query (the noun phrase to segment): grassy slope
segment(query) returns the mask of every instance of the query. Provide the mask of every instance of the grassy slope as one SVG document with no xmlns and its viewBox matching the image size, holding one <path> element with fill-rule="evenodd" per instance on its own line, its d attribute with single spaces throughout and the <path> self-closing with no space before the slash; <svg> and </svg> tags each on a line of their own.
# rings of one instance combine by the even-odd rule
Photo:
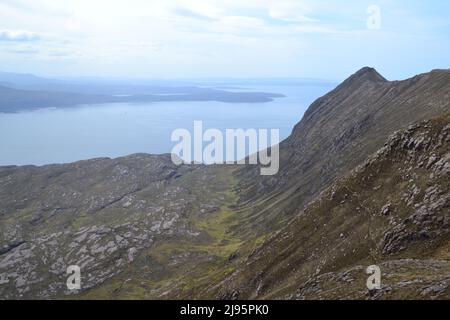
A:
<svg viewBox="0 0 450 320">
<path fill-rule="evenodd" d="M 187 297 L 192 296 L 196 286 L 210 284 L 233 271 L 232 263 L 235 254 L 245 241 L 242 236 L 233 232 L 243 217 L 243 213 L 235 208 L 237 199 L 234 188 L 237 182 L 234 173 L 234 168 L 226 166 L 214 166 L 206 169 L 207 173 L 201 177 L 198 173 L 185 175 L 175 183 L 181 187 L 189 186 L 192 193 L 200 199 L 199 203 L 219 203 L 218 209 L 213 212 L 207 212 L 196 206 L 192 207 L 190 213 L 191 223 L 198 232 L 202 233 L 201 240 L 195 242 L 175 237 L 171 240 L 156 244 L 144 252 L 119 275 L 109 280 L 101 286 L 83 294 L 78 298 L 97 299 L 157 299 Z M 209 192 L 205 194 L 203 189 L 195 187 L 203 184 L 211 179 L 215 179 Z M 244 250 L 251 250 L 256 246 L 250 241 L 243 246 Z"/>
</svg>

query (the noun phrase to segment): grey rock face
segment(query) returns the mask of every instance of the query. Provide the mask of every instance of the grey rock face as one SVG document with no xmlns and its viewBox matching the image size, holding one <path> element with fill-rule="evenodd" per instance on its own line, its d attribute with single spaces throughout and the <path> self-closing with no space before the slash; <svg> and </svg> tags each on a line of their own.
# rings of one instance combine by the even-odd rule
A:
<svg viewBox="0 0 450 320">
<path fill-rule="evenodd" d="M 198 176 L 202 178 L 202 167 L 196 166 L 178 167 L 172 164 L 169 156 L 135 155 L 117 159 L 97 159 L 70 164 L 39 167 L 0 167 L 0 199 L 2 203 L 0 218 L 0 299 L 25 298 L 51 298 L 80 293 L 66 289 L 67 266 L 76 265 L 80 267 L 83 291 L 97 286 L 123 271 L 142 251 L 167 238 L 188 239 L 199 237 L 201 233 L 194 229 L 190 221 L 193 202 L 211 210 L 217 208 L 209 206 L 182 185 L 175 185 L 180 178 L 200 169 Z"/>
</svg>

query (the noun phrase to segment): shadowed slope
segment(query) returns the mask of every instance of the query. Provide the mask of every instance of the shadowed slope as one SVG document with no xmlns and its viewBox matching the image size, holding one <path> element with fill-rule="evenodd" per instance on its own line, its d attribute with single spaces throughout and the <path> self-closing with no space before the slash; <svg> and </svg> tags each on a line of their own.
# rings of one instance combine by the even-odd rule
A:
<svg viewBox="0 0 450 320">
<path fill-rule="evenodd" d="M 215 294 L 217 298 L 284 298 L 307 299 L 422 298 L 450 298 L 450 172 L 450 115 L 431 121 L 427 121 L 391 136 L 385 146 L 360 166 L 328 188 L 304 210 L 300 207 L 296 211 L 297 217 L 283 229 L 273 235 L 236 267 L 236 271 L 218 284 L 210 286 L 205 296 Z M 367 290 L 365 269 L 372 264 L 380 265 L 382 272 L 382 290 L 372 293 Z"/>
</svg>

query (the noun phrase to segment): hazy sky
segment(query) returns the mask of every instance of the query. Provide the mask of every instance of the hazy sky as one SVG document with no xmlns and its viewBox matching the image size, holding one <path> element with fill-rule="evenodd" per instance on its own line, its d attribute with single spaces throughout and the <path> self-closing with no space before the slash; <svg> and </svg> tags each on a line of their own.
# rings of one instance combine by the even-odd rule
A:
<svg viewBox="0 0 450 320">
<path fill-rule="evenodd" d="M 197 77 L 312 77 L 340 79 L 363 66 L 374 66 L 389 79 L 401 79 L 436 68 L 450 68 L 450 0 L 386 0 L 382 1 L 346 0 L 335 1 L 313 0 L 0 0 L 0 70 L 7 71 L 36 73 L 42 75 L 73 76 L 84 75 L 156 78 Z"/>
</svg>

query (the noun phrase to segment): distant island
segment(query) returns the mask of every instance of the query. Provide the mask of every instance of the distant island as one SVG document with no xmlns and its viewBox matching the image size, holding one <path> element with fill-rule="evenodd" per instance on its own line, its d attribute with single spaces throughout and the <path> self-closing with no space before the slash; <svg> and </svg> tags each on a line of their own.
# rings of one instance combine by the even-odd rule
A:
<svg viewBox="0 0 450 320">
<path fill-rule="evenodd" d="M 231 92 L 226 90 L 215 88 L 188 85 L 172 86 L 166 84 L 141 82 L 104 82 L 96 80 L 75 80 L 71 81 L 47 79 L 41 78 L 31 75 L 4 73 L 0 73 L 0 112 L 7 113 L 44 108 L 55 108 L 70 107 L 87 104 L 118 103 L 144 103 L 178 101 L 185 101 L 189 102 L 198 101 L 214 101 L 228 103 L 261 103 L 270 102 L 277 98 L 283 98 L 282 94 L 262 92 L 252 92 L 245 90 Z"/>
</svg>

